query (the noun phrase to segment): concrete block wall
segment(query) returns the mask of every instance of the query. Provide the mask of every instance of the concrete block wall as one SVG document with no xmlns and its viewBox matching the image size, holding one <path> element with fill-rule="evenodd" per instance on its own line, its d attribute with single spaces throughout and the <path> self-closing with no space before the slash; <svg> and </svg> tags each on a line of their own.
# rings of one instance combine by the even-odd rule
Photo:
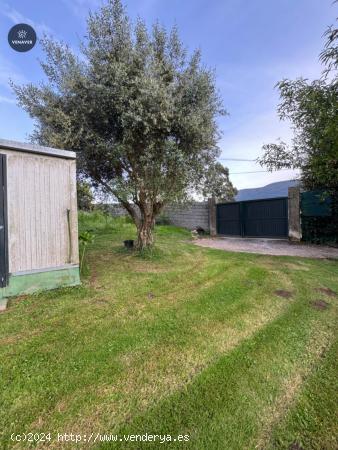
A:
<svg viewBox="0 0 338 450">
<path fill-rule="evenodd" d="M 208 202 L 196 202 L 183 205 L 170 205 L 164 208 L 162 215 L 168 218 L 169 222 L 173 225 L 193 230 L 199 227 L 204 229 L 205 231 L 209 231 L 209 209 Z M 118 204 L 109 205 L 109 209 L 114 217 L 124 216 L 128 214 L 125 209 Z"/>
<path fill-rule="evenodd" d="M 209 231 L 209 208 L 207 202 L 196 202 L 183 205 L 170 205 L 164 208 L 163 214 L 168 218 L 171 224 L 191 230 L 195 229 L 199 227 L 204 229 L 205 231 Z"/>
<path fill-rule="evenodd" d="M 119 217 L 128 215 L 127 211 L 120 205 L 118 204 L 113 204 L 109 205 L 106 205 L 107 208 L 114 218 L 115 217 Z"/>
</svg>

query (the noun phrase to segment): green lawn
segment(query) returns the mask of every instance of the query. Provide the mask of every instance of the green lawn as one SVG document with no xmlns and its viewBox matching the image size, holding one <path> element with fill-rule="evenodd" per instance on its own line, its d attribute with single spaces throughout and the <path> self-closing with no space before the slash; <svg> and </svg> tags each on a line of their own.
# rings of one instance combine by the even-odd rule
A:
<svg viewBox="0 0 338 450">
<path fill-rule="evenodd" d="M 96 237 L 89 250 L 82 286 L 17 298 L 10 301 L 8 310 L 0 315 L 0 416 L 1 448 L 83 448 L 156 449 L 163 448 L 239 450 L 256 449 L 333 450 L 338 448 L 337 417 L 337 330 L 338 297 L 315 289 L 327 287 L 338 293 L 338 261 L 230 253 L 197 247 L 191 244 L 189 232 L 169 226 L 157 227 L 157 250 L 151 255 L 137 256 L 122 250 L 121 240 L 135 237 L 133 227 L 123 219 L 102 221 L 98 215 L 81 217 L 81 229 L 93 229 Z M 127 435 L 133 434 L 190 435 L 186 442 L 147 442 L 74 443 L 56 442 L 57 433 L 69 432 L 88 436 L 92 433 Z M 44 443 L 12 442 L 11 434 L 52 432 L 52 441 Z M 311 303 L 320 299 L 328 304 L 325 309 L 317 309 Z M 290 299 L 276 295 L 276 289 L 292 293 Z"/>
</svg>

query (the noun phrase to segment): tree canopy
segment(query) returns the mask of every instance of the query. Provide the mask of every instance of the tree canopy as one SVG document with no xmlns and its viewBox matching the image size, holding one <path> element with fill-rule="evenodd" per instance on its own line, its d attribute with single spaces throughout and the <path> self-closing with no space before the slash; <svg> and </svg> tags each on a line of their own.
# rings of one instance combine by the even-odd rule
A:
<svg viewBox="0 0 338 450">
<path fill-rule="evenodd" d="M 281 120 L 289 120 L 293 126 L 294 136 L 291 146 L 282 141 L 274 143 L 263 145 L 264 154 L 258 161 L 270 170 L 285 168 L 299 168 L 301 172 L 301 180 L 304 187 L 310 189 L 323 189 L 334 192 L 338 192 L 338 57 L 338 30 L 331 25 L 325 34 L 327 39 L 324 49 L 320 55 L 320 59 L 324 66 L 321 79 L 310 82 L 302 77 L 296 80 L 282 80 L 277 84 L 280 94 L 281 101 L 278 108 L 278 113 Z"/>
<path fill-rule="evenodd" d="M 138 245 L 140 249 L 153 243 L 152 231 L 156 216 L 166 203 L 187 199 L 193 193 L 203 193 L 205 173 L 214 169 L 219 150 L 217 144 L 220 134 L 216 120 L 217 116 L 225 113 L 215 83 L 215 73 L 202 64 L 200 51 L 196 50 L 190 56 L 180 41 L 176 27 L 169 32 L 155 22 L 150 32 L 140 18 L 134 25 L 130 21 L 120 0 L 109 0 L 99 11 L 89 14 L 87 36 L 81 47 L 81 55 L 76 55 L 67 45 L 45 37 L 41 43 L 47 58 L 41 64 L 48 81 L 37 86 L 32 84 L 14 87 L 20 103 L 36 121 L 36 127 L 32 138 L 36 142 L 77 151 L 79 173 L 96 187 L 118 199 L 132 217 L 138 229 Z M 233 191 L 227 173 L 223 173 L 224 197 Z"/>
<path fill-rule="evenodd" d="M 205 200 L 210 197 L 214 197 L 220 200 L 233 200 L 238 191 L 232 184 L 229 180 L 229 169 L 218 162 L 214 163 L 216 164 L 209 165 L 206 169 L 203 174 L 202 187 L 202 194 Z"/>
<path fill-rule="evenodd" d="M 93 203 L 94 199 L 94 196 L 91 190 L 91 187 L 89 183 L 83 180 L 78 180 L 77 185 L 77 199 L 78 209 L 85 211 L 89 211 L 93 209 L 94 205 Z"/>
</svg>

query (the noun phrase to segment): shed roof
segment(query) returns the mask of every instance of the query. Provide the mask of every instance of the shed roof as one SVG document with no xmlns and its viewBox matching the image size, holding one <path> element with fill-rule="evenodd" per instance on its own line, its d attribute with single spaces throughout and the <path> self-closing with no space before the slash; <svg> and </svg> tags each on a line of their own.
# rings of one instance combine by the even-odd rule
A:
<svg viewBox="0 0 338 450">
<path fill-rule="evenodd" d="M 0 139 L 0 149 L 5 149 L 23 152 L 38 154 L 67 159 L 76 159 L 76 152 L 70 151 L 48 147 L 33 144 L 14 141 L 2 139 Z"/>
</svg>

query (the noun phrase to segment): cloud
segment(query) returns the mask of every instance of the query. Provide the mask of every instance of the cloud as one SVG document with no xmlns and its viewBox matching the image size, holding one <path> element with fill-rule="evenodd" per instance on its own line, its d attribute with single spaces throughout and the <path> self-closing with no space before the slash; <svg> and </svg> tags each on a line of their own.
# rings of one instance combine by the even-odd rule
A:
<svg viewBox="0 0 338 450">
<path fill-rule="evenodd" d="M 8 18 L 13 24 L 24 23 L 31 25 L 40 36 L 44 34 L 50 35 L 54 34 L 52 29 L 44 23 L 37 23 L 21 14 L 20 12 L 13 8 L 7 3 L 3 2 L 0 2 L 0 8 L 1 6 L 0 14 Z"/>
<path fill-rule="evenodd" d="M 87 18 L 89 10 L 96 10 L 103 2 L 99 0 L 63 0 L 63 2 L 73 13 L 76 17 L 83 19 Z"/>
<path fill-rule="evenodd" d="M 43 23 L 38 23 L 20 13 L 20 12 L 12 7 L 7 3 L 0 0 L 0 14 L 10 20 L 13 24 L 26 23 L 33 27 L 39 36 L 46 34 L 50 35 L 55 34 L 52 29 Z M 2 55 L 0 55 L 0 65 L 1 69 L 0 74 L 0 86 L 10 90 L 9 80 L 12 80 L 16 84 L 25 84 L 30 81 L 15 67 L 13 63 Z M 11 99 L 7 97 L 2 97 L 0 102 L 15 103 L 15 100 L 11 101 Z"/>
<path fill-rule="evenodd" d="M 7 89 L 11 89 L 10 85 L 9 84 L 9 80 L 12 80 L 14 83 L 19 84 L 23 84 L 28 83 L 28 81 L 26 77 L 19 72 L 12 62 L 0 55 L 0 68 L 1 66 L 0 75 L 0 86 L 1 86 Z"/>
<path fill-rule="evenodd" d="M 222 122 L 223 135 L 219 145 L 222 150 L 222 154 L 219 158 L 238 158 L 254 160 L 262 154 L 262 146 L 266 143 L 275 142 L 278 137 L 282 138 L 286 142 L 290 142 L 293 134 L 289 122 L 281 122 L 278 118 L 275 108 L 273 106 L 264 108 L 260 104 L 256 109 L 242 115 L 241 112 L 230 116 Z M 297 177 L 297 172 L 291 170 L 275 172 L 241 173 L 242 172 L 252 172 L 266 170 L 253 161 L 242 162 L 234 161 L 221 160 L 222 164 L 229 167 L 230 177 L 236 187 L 240 189 L 251 187 L 258 187 L 263 186 L 272 182 L 285 180 Z"/>
<path fill-rule="evenodd" d="M 310 80 L 319 78 L 321 74 L 321 67 L 318 61 L 305 58 L 298 61 L 281 59 L 273 62 L 263 62 L 259 64 L 232 64 L 222 63 L 217 65 L 217 85 L 220 90 L 226 108 L 231 115 L 220 119 L 219 123 L 223 133 L 219 145 L 222 150 L 221 158 L 232 158 L 255 159 L 262 154 L 262 146 L 267 143 L 274 142 L 279 138 L 288 143 L 292 140 L 293 131 L 288 121 L 280 121 L 277 112 L 277 106 L 280 100 L 278 91 L 275 87 L 276 82 L 284 77 L 294 79 L 302 75 Z M 231 179 L 238 188 L 257 187 L 265 185 L 271 182 L 284 180 L 296 177 L 299 172 L 290 170 L 270 173 L 263 172 L 250 174 L 231 175 Z M 256 171 L 265 169 L 252 162 L 220 161 L 229 168 L 231 173 Z"/>
<path fill-rule="evenodd" d="M 13 98 L 0 95 L 0 104 L 3 103 L 12 104 L 16 104 L 16 100 Z"/>
</svg>

